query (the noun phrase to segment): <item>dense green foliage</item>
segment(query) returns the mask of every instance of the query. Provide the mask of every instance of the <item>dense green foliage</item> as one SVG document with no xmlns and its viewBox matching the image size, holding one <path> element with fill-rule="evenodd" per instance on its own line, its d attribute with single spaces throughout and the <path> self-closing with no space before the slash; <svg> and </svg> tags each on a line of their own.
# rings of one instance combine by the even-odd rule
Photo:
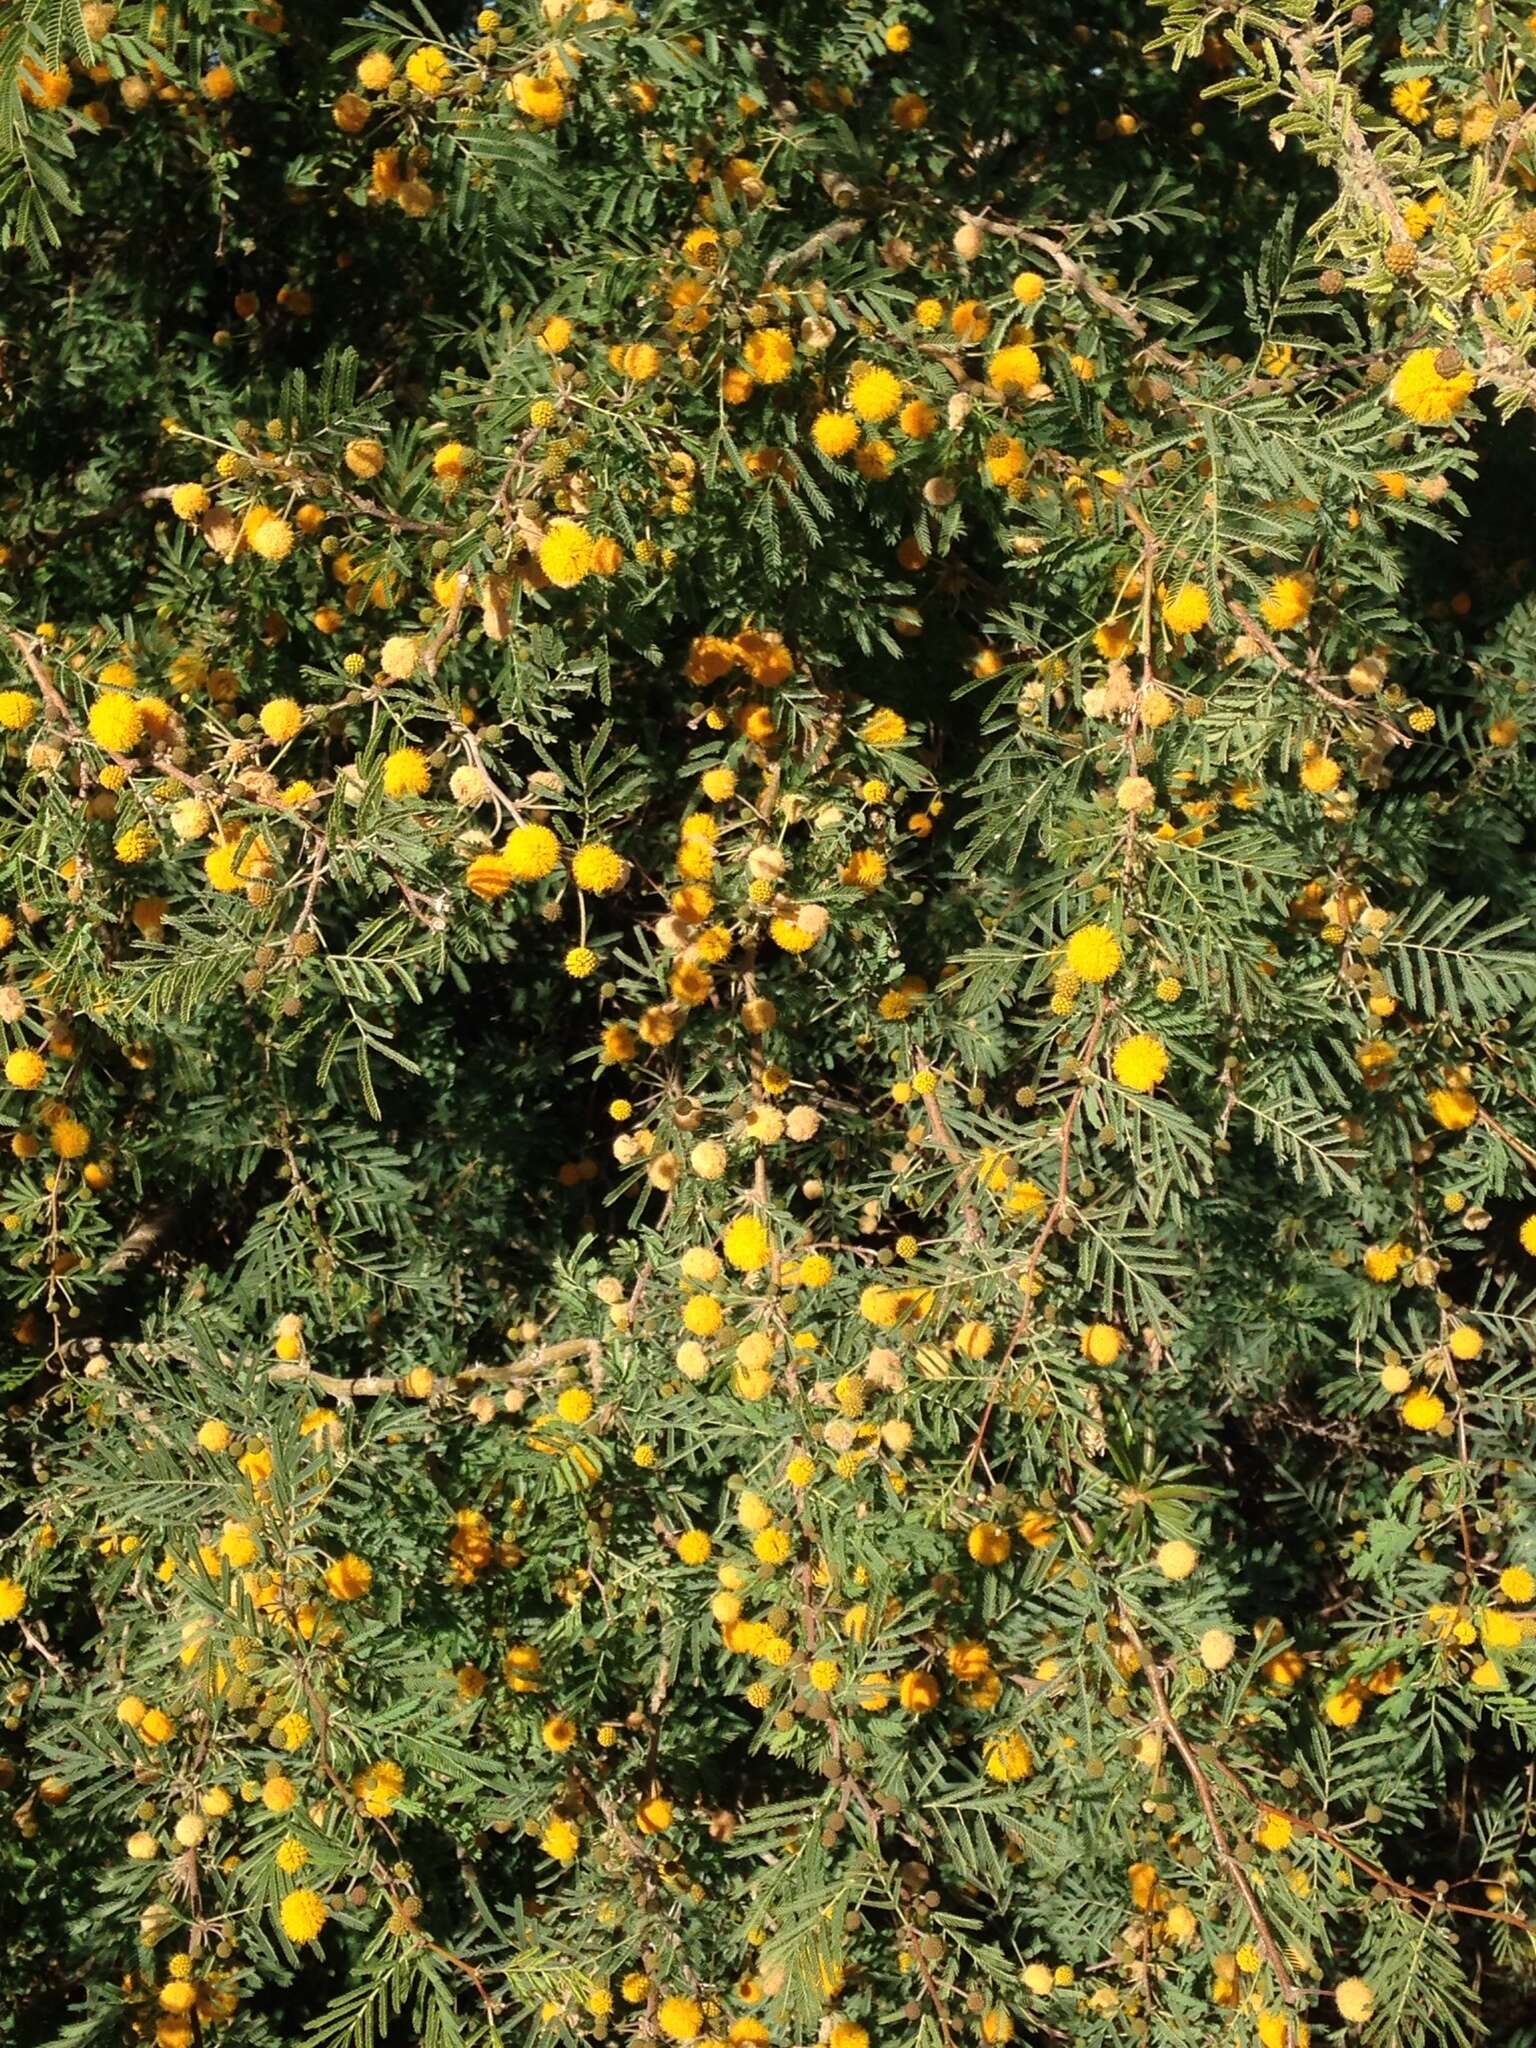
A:
<svg viewBox="0 0 1536 2048">
<path fill-rule="evenodd" d="M 4 2042 L 206 2048 L 656 2040 L 714 2048 L 1362 2042 L 1373 2048 L 1536 2042 L 1529 1822 L 1535 1730 L 1536 987 L 1529 408 L 1536 295 L 1536 20 L 1511 7 L 915 5 L 527 0 L 476 16 L 258 1 L 28 0 L 0 12 L 0 1294 L 0 1632 Z"/>
</svg>

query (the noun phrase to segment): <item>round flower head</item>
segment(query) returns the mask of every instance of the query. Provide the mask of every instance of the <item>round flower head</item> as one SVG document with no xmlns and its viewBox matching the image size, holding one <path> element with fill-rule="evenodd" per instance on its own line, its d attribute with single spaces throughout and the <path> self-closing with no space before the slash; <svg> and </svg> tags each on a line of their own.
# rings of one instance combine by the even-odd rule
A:
<svg viewBox="0 0 1536 2048">
<path fill-rule="evenodd" d="M 319 1894 L 307 1888 L 300 1888 L 285 1895 L 279 1906 L 282 1929 L 292 1943 L 303 1944 L 317 1940 L 329 1917 L 328 1909 Z"/>
<path fill-rule="evenodd" d="M 383 470 L 386 460 L 386 451 L 382 443 L 372 437 L 359 437 L 348 442 L 343 451 L 343 460 L 347 469 L 354 475 L 365 480 L 377 477 Z"/>
<path fill-rule="evenodd" d="M 766 327 L 751 334 L 746 342 L 744 351 L 749 369 L 760 384 L 775 385 L 787 379 L 793 369 L 795 356 L 793 341 L 786 329 L 779 327 Z"/>
<path fill-rule="evenodd" d="M 697 2039 L 702 2030 L 703 2016 L 700 2005 L 692 1997 L 673 1995 L 662 2000 L 657 2010 L 656 2023 L 659 2030 L 667 2039 L 681 2043 L 690 2043 Z"/>
<path fill-rule="evenodd" d="M 627 863 L 611 847 L 599 842 L 591 842 L 578 849 L 569 863 L 572 880 L 584 893 L 609 894 L 622 886 L 627 872 Z"/>
<path fill-rule="evenodd" d="M 1171 632 L 1183 635 L 1192 634 L 1200 630 L 1209 622 L 1210 606 L 1207 594 L 1201 586 L 1193 583 L 1185 583 L 1163 597 L 1161 606 L 1163 619 Z"/>
<path fill-rule="evenodd" d="M 1218 1672 L 1226 1668 L 1232 1661 L 1236 1653 L 1236 1642 L 1230 1632 L 1217 1626 L 1203 1632 L 1198 1645 L 1198 1654 L 1207 1671 Z"/>
<path fill-rule="evenodd" d="M 987 382 L 1005 397 L 1026 393 L 1041 381 L 1041 364 L 1036 350 L 1026 343 L 1016 343 L 998 350 L 988 365 Z"/>
<path fill-rule="evenodd" d="M 560 120 L 565 110 L 565 94 L 557 79 L 544 75 L 530 72 L 518 72 L 509 81 L 507 93 L 522 114 L 544 126 L 552 126 Z"/>
<path fill-rule="evenodd" d="M 387 638 L 380 652 L 380 667 L 384 674 L 394 680 L 406 680 L 414 674 L 422 652 L 422 641 L 420 636 L 400 634 Z"/>
<path fill-rule="evenodd" d="M 408 747 L 394 750 L 387 755 L 383 768 L 383 787 L 386 795 L 393 798 L 425 795 L 430 788 L 431 770 L 426 756 L 418 749 Z"/>
<path fill-rule="evenodd" d="M 428 45 L 414 51 L 406 63 L 406 76 L 410 84 L 425 97 L 436 98 L 451 81 L 452 71 L 450 60 L 440 48 Z"/>
<path fill-rule="evenodd" d="M 876 711 L 864 726 L 860 736 L 866 744 L 878 748 L 893 747 L 906 737 L 908 729 L 905 719 L 894 710 L 883 708 Z"/>
<path fill-rule="evenodd" d="M 1360 1977 L 1351 1977 L 1343 1980 L 1335 1987 L 1334 1998 L 1340 2017 L 1348 2024 L 1361 2024 L 1372 2016 L 1375 2004 L 1375 1994 L 1368 1981 Z"/>
<path fill-rule="evenodd" d="M 813 440 L 819 451 L 830 459 L 836 459 L 847 454 L 856 447 L 860 438 L 859 424 L 850 412 L 822 411 L 812 421 L 811 431 Z"/>
<path fill-rule="evenodd" d="M 5 1061 L 5 1078 L 12 1087 L 23 1090 L 32 1091 L 41 1087 L 47 1075 L 47 1060 L 32 1048 L 20 1047 L 10 1052 Z"/>
<path fill-rule="evenodd" d="M 1151 1034 L 1139 1033 L 1124 1041 L 1116 1050 L 1112 1063 L 1115 1078 L 1122 1086 L 1136 1093 L 1151 1093 L 1165 1077 L 1168 1069 L 1168 1053 L 1162 1042 Z"/>
<path fill-rule="evenodd" d="M 570 588 L 580 583 L 590 572 L 593 566 L 594 544 L 589 531 L 577 522 L 561 519 L 552 524 L 539 548 L 539 566 L 550 582 L 562 588 Z"/>
<path fill-rule="evenodd" d="M 1388 400 L 1393 406 L 1419 424 L 1434 425 L 1444 424 L 1456 417 L 1471 396 L 1475 383 L 1474 375 L 1464 367 L 1447 376 L 1437 366 L 1440 352 L 1431 346 L 1413 351 L 1402 363 L 1388 387 Z"/>
<path fill-rule="evenodd" d="M 988 1776 L 1000 1783 L 1015 1783 L 1030 1776 L 1034 1769 L 1033 1755 L 1024 1737 L 1014 1730 L 1005 1733 L 986 1737 L 983 1742 L 984 1767 Z"/>
<path fill-rule="evenodd" d="M 1407 1396 L 1399 1408 L 1400 1419 L 1407 1428 L 1427 1433 L 1435 1431 L 1445 1416 L 1446 1410 L 1444 1401 L 1429 1388 L 1419 1388 Z"/>
<path fill-rule="evenodd" d="M 1304 623 L 1310 610 L 1313 596 L 1312 578 L 1302 574 L 1286 574 L 1276 578 L 1260 603 L 1259 610 L 1266 624 L 1276 632 L 1291 630 Z"/>
<path fill-rule="evenodd" d="M 501 856 L 515 881 L 534 881 L 542 879 L 552 872 L 559 860 L 559 844 L 553 832 L 547 827 L 537 824 L 525 824 L 515 828 L 509 836 Z"/>
<path fill-rule="evenodd" d="M 258 715 L 258 721 L 267 737 L 275 742 L 283 743 L 291 740 L 303 729 L 304 717 L 302 708 L 293 698 L 281 697 L 268 700 L 262 707 Z"/>
<path fill-rule="evenodd" d="M 736 1270 L 746 1273 L 757 1271 L 768 1264 L 772 1252 L 771 1241 L 766 1228 L 759 1218 L 750 1213 L 736 1217 L 727 1228 L 722 1243 L 725 1258 Z"/>
<path fill-rule="evenodd" d="M 348 1553 L 329 1564 L 323 1575 L 326 1588 L 333 1598 L 346 1602 L 361 1598 L 372 1588 L 373 1570 L 366 1560 L 352 1553 Z"/>
<path fill-rule="evenodd" d="M 466 887 L 484 902 L 496 902 L 506 895 L 517 878 L 509 861 L 503 855 L 491 853 L 478 856 L 470 863 L 465 875 Z"/>
<path fill-rule="evenodd" d="M 889 370 L 875 365 L 861 364 L 854 367 L 848 386 L 848 405 L 860 420 L 873 424 L 885 421 L 900 409 L 902 390 L 899 378 Z"/>
<path fill-rule="evenodd" d="M 98 697 L 89 709 L 88 726 L 91 738 L 104 749 L 114 752 L 127 752 L 136 747 L 144 735 L 145 725 L 143 713 L 136 701 L 125 695 Z"/>
<path fill-rule="evenodd" d="M 266 507 L 253 506 L 247 514 L 244 525 L 244 536 L 247 546 L 262 559 L 273 563 L 283 561 L 292 551 L 294 543 L 293 529 L 289 522 Z"/>
<path fill-rule="evenodd" d="M 1066 965 L 1083 982 L 1098 983 L 1110 980 L 1122 963 L 1122 949 L 1114 934 L 1104 925 L 1090 924 L 1072 934 L 1066 946 Z"/>
<path fill-rule="evenodd" d="M 546 1855 L 558 1862 L 567 1863 L 573 1862 L 580 1849 L 580 1834 L 576 1826 L 564 1817 L 554 1816 L 547 1824 L 541 1837 L 540 1845 Z"/>
</svg>

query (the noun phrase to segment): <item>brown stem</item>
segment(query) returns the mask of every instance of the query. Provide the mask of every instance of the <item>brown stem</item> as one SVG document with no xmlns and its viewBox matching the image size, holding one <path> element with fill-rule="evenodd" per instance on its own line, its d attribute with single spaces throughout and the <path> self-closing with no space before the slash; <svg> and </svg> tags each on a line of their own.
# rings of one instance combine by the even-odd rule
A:
<svg viewBox="0 0 1536 2048">
<path fill-rule="evenodd" d="M 1118 1616 L 1118 1627 L 1136 1653 L 1152 1695 L 1157 1722 L 1187 1769 L 1211 1833 L 1216 1855 L 1239 1894 L 1253 1924 L 1258 1942 L 1287 2004 L 1297 2004 L 1303 1995 L 1289 1971 L 1275 1936 L 1268 1923 L 1248 1875 L 1234 1855 L 1221 1820 L 1209 1780 L 1194 1749 L 1173 1717 L 1159 1670 L 1143 1639 L 1123 1609 Z"/>
<path fill-rule="evenodd" d="M 472 1365 L 451 1376 L 456 1383 L 501 1384 L 521 1378 L 544 1367 L 581 1356 L 595 1364 L 602 1348 L 596 1338 L 579 1338 L 543 1346 L 509 1363 L 498 1365 Z M 327 1374 L 301 1363 L 282 1363 L 269 1368 L 268 1378 L 271 1383 L 307 1383 L 338 1398 L 351 1399 L 402 1392 L 406 1389 L 407 1375 L 364 1375 L 348 1379 Z"/>
</svg>

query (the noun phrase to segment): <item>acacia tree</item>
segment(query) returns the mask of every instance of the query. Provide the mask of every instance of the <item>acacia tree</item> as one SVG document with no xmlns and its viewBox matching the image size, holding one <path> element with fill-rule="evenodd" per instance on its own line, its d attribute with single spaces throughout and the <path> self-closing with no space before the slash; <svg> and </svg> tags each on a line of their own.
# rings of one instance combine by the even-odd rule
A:
<svg viewBox="0 0 1536 2048">
<path fill-rule="evenodd" d="M 639 2040 L 691 2044 L 1455 2044 L 1530 2031 L 1536 1211 L 1529 500 L 1536 27 L 1500 0 L 1446 7 L 931 5 L 524 0 L 474 16 L 260 0 L 25 0 L 0 16 L 0 378 L 0 993 L 5 1414 L 0 1579 L 8 2040 L 195 2048 Z"/>
</svg>

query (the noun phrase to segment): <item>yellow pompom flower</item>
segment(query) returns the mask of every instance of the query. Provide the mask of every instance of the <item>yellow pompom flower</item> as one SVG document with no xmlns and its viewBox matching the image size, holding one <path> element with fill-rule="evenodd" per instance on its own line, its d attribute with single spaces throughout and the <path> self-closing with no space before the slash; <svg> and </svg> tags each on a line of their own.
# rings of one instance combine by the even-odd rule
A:
<svg viewBox="0 0 1536 2048">
<path fill-rule="evenodd" d="M 30 1091 L 40 1088 L 47 1076 L 47 1062 L 43 1056 L 31 1048 L 22 1047 L 14 1050 L 6 1057 L 4 1072 L 7 1083 L 16 1088 Z"/>
<path fill-rule="evenodd" d="M 898 713 L 888 708 L 881 708 L 876 711 L 863 727 L 860 736 L 865 743 L 875 748 L 888 748 L 896 745 L 906 737 L 908 729 L 905 719 Z"/>
<path fill-rule="evenodd" d="M 136 865 L 148 858 L 157 850 L 157 843 L 153 829 L 143 822 L 128 826 L 114 841 L 114 855 L 119 862 L 125 865 Z"/>
<path fill-rule="evenodd" d="M 1112 1063 L 1115 1078 L 1125 1088 L 1138 1093 L 1151 1093 L 1165 1077 L 1168 1069 L 1168 1053 L 1162 1042 L 1152 1034 L 1138 1033 L 1122 1043 L 1115 1052 Z"/>
<path fill-rule="evenodd" d="M 293 1943 L 302 1944 L 317 1940 L 329 1917 L 329 1911 L 319 1894 L 309 1888 L 299 1888 L 285 1895 L 280 1904 L 280 1920 L 284 1932 Z"/>
<path fill-rule="evenodd" d="M 393 750 L 387 755 L 383 767 L 382 781 L 385 794 L 392 798 L 425 795 L 430 788 L 431 772 L 427 757 L 419 749 L 407 747 Z"/>
<path fill-rule="evenodd" d="M 210 506 L 210 495 L 200 482 L 188 481 L 175 486 L 171 493 L 170 502 L 173 513 L 178 517 L 189 522 L 197 520 Z"/>
<path fill-rule="evenodd" d="M 929 1712 L 938 1702 L 941 1693 L 938 1680 L 930 1671 L 913 1669 L 904 1673 L 897 1688 L 900 1706 L 909 1713 L 918 1714 Z"/>
<path fill-rule="evenodd" d="M 998 350 L 992 357 L 988 367 L 987 382 L 1004 397 L 1026 393 L 1041 381 L 1041 363 L 1036 350 L 1027 343 L 1015 343 Z"/>
<path fill-rule="evenodd" d="M 557 1400 L 556 1406 L 560 1419 L 573 1426 L 580 1426 L 590 1418 L 594 1405 L 593 1396 L 587 1388 L 574 1386 L 562 1391 Z"/>
<path fill-rule="evenodd" d="M 546 1825 L 540 1840 L 540 1845 L 545 1854 L 561 1864 L 573 1862 L 580 1849 L 580 1833 L 575 1824 L 561 1816 L 552 1817 Z"/>
<path fill-rule="evenodd" d="M 720 1303 L 708 1294 L 697 1294 L 690 1297 L 684 1306 L 682 1316 L 684 1325 L 695 1337 L 707 1337 L 717 1334 L 724 1324 L 724 1313 Z"/>
<path fill-rule="evenodd" d="M 539 548 L 539 566 L 550 582 L 561 588 L 571 588 L 579 584 L 592 570 L 594 554 L 594 539 L 585 527 L 572 520 L 561 519 L 553 522 Z"/>
<path fill-rule="evenodd" d="M 1475 1094 L 1466 1086 L 1449 1086 L 1430 1090 L 1428 1096 L 1429 1108 L 1438 1123 L 1446 1130 L 1457 1131 L 1468 1129 L 1478 1118 L 1478 1103 Z"/>
<path fill-rule="evenodd" d="M 327 1566 L 323 1575 L 325 1586 L 333 1597 L 346 1603 L 361 1598 L 370 1590 L 373 1580 L 373 1570 L 366 1560 L 352 1553 L 347 1553 Z"/>
<path fill-rule="evenodd" d="M 546 75 L 529 72 L 518 72 L 507 82 L 506 95 L 526 117 L 546 127 L 555 125 L 562 118 L 566 104 L 565 93 L 558 81 Z"/>
<path fill-rule="evenodd" d="M 1408 1395 L 1399 1408 L 1399 1416 L 1405 1426 L 1416 1431 L 1433 1432 L 1444 1418 L 1446 1410 L 1444 1401 L 1429 1388 L 1418 1388 Z"/>
<path fill-rule="evenodd" d="M 386 450 L 381 442 L 371 437 L 357 437 L 347 443 L 343 451 L 343 462 L 350 473 L 364 480 L 375 478 L 383 471 L 387 459 Z"/>
<path fill-rule="evenodd" d="M 1259 1845 L 1273 1852 L 1281 1851 L 1289 1846 L 1293 1838 L 1292 1824 L 1288 1817 L 1276 1812 L 1268 1812 L 1262 1818 L 1255 1831 L 1255 1839 Z"/>
<path fill-rule="evenodd" d="M 553 871 L 559 860 L 559 844 L 554 833 L 547 827 L 539 824 L 527 824 L 516 827 L 510 834 L 500 857 L 516 881 L 535 881 L 545 878 Z"/>
<path fill-rule="evenodd" d="M 284 743 L 293 739 L 303 729 L 304 717 L 302 707 L 292 698 L 280 697 L 266 701 L 258 715 L 258 721 L 265 735 L 275 742 Z"/>
<path fill-rule="evenodd" d="M 747 1273 L 760 1270 L 768 1264 L 772 1254 L 771 1240 L 765 1225 L 753 1214 L 743 1214 L 732 1221 L 724 1233 L 722 1247 L 726 1260 L 740 1272 Z"/>
<path fill-rule="evenodd" d="M 1340 2017 L 1348 2024 L 1360 2024 L 1371 2017 L 1375 2004 L 1375 1993 L 1367 1980 L 1358 1976 L 1343 1979 L 1336 1987 L 1333 1995 Z"/>
<path fill-rule="evenodd" d="M 860 431 L 857 420 L 848 412 L 824 410 L 816 415 L 812 422 L 811 430 L 813 441 L 820 452 L 830 459 L 837 459 L 851 452 L 858 444 Z"/>
<path fill-rule="evenodd" d="M 871 891 L 881 886 L 887 877 L 888 865 L 885 857 L 878 849 L 862 848 L 851 853 L 840 873 L 840 879 L 845 885 Z"/>
<path fill-rule="evenodd" d="M 265 506 L 256 505 L 247 512 L 243 526 L 243 536 L 248 547 L 263 560 L 276 563 L 287 558 L 294 546 L 294 531 L 288 521 Z"/>
<path fill-rule="evenodd" d="M 204 857 L 204 871 L 211 886 L 219 893 L 231 893 L 263 880 L 273 872 L 270 850 L 261 835 L 250 835 L 231 825 L 219 843 Z"/>
<path fill-rule="evenodd" d="M 1402 363 L 1388 387 L 1387 398 L 1394 407 L 1419 424 L 1434 425 L 1444 424 L 1455 418 L 1471 396 L 1475 383 L 1473 373 L 1464 367 L 1447 376 L 1437 366 L 1440 351 L 1427 347 L 1413 351 Z"/>
<path fill-rule="evenodd" d="M 466 886 L 484 902 L 497 902 L 506 894 L 517 878 L 509 861 L 499 853 L 478 855 L 469 865 L 465 875 Z"/>
<path fill-rule="evenodd" d="M 572 880 L 581 891 L 592 894 L 609 894 L 623 885 L 628 869 L 627 864 L 614 849 L 601 842 L 589 842 L 578 849 L 569 863 Z"/>
<path fill-rule="evenodd" d="M 1120 967 L 1123 956 L 1121 946 L 1113 933 L 1102 924 L 1090 924 L 1073 933 L 1067 942 L 1066 965 L 1083 982 L 1101 983 L 1110 979 Z"/>
<path fill-rule="evenodd" d="M 744 350 L 748 366 L 759 384 L 775 385 L 787 380 L 794 366 L 795 353 L 793 340 L 787 330 L 781 327 L 769 326 L 756 331 L 748 337 Z"/>
<path fill-rule="evenodd" d="M 1103 1367 L 1114 1365 L 1124 1349 L 1124 1340 L 1120 1331 L 1113 1325 L 1101 1322 L 1089 1323 L 1083 1330 L 1080 1339 L 1080 1347 L 1085 1358 Z"/>
<path fill-rule="evenodd" d="M 1306 622 L 1313 599 L 1313 579 L 1306 574 L 1292 573 L 1276 577 L 1260 603 L 1259 610 L 1266 624 L 1276 631 L 1290 630 Z"/>
<path fill-rule="evenodd" d="M 1033 1755 L 1025 1738 L 1015 1730 L 985 1738 L 983 1744 L 984 1768 L 988 1776 L 1001 1783 L 1017 1782 L 1031 1775 L 1034 1768 Z"/>
<path fill-rule="evenodd" d="M 127 752 L 137 746 L 144 734 L 145 725 L 143 713 L 135 700 L 122 694 L 97 698 L 91 706 L 88 718 L 89 735 L 99 745 L 110 752 Z"/>
<path fill-rule="evenodd" d="M 696 1999 L 680 1995 L 672 1995 L 662 2000 L 656 2012 L 656 2023 L 659 2030 L 667 2039 L 681 2043 L 690 2043 L 697 2039 L 703 2027 L 702 2009 Z"/>
<path fill-rule="evenodd" d="M 848 403 L 851 410 L 861 420 L 871 424 L 882 422 L 895 414 L 901 405 L 902 391 L 900 380 L 890 370 L 877 365 L 859 364 L 851 372 L 848 389 Z"/>
<path fill-rule="evenodd" d="M 967 1534 L 967 1550 L 972 1561 L 984 1566 L 992 1567 L 1007 1562 L 1013 1546 L 1011 1532 L 1000 1525 L 986 1522 L 974 1525 Z"/>
<path fill-rule="evenodd" d="M 406 76 L 410 84 L 425 97 L 434 98 L 441 94 L 452 78 L 452 67 L 447 55 L 439 48 L 429 45 L 415 50 L 406 63 Z"/>
<path fill-rule="evenodd" d="M 1202 587 L 1193 583 L 1185 583 L 1176 590 L 1163 596 L 1161 604 L 1162 616 L 1170 631 L 1181 635 L 1197 633 L 1208 623 L 1210 616 L 1209 598 Z"/>
</svg>

